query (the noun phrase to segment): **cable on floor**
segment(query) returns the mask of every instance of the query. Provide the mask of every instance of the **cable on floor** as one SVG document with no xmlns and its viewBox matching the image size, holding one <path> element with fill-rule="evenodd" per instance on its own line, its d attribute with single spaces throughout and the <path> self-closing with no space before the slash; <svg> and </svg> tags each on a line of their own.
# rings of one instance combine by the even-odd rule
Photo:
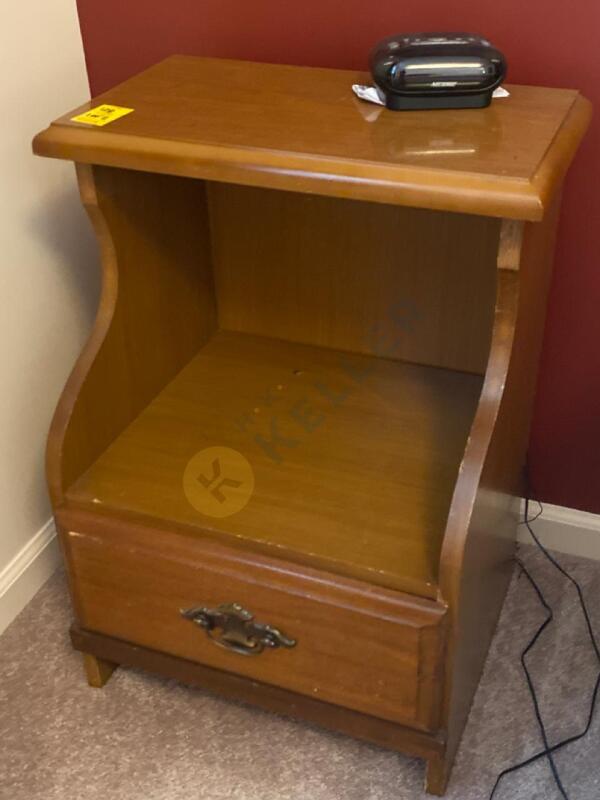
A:
<svg viewBox="0 0 600 800">
<path fill-rule="evenodd" d="M 557 787 L 564 800 L 570 800 L 560 778 L 553 756 L 559 750 L 583 738 L 590 729 L 593 719 L 600 687 L 600 670 L 596 679 L 592 695 L 587 721 L 582 731 L 560 741 L 553 746 L 549 746 L 546 729 L 542 717 L 534 684 L 526 662 L 526 657 L 536 643 L 543 632 L 553 619 L 553 612 L 538 585 L 521 560 L 516 558 L 518 566 L 531 585 L 546 613 L 546 617 L 521 654 L 521 663 L 524 671 L 536 718 L 544 746 L 544 749 L 522 761 L 503 770 L 498 775 L 489 799 L 492 800 L 503 778 L 532 764 L 543 758 L 547 758 Z M 538 501 L 540 511 L 533 517 L 529 518 L 529 491 L 525 501 L 524 518 L 522 522 L 527 528 L 535 544 L 549 562 L 575 587 L 585 621 L 588 634 L 598 662 L 600 665 L 600 649 L 592 625 L 581 587 L 577 581 L 542 544 L 530 524 L 543 514 L 543 505 Z"/>
</svg>

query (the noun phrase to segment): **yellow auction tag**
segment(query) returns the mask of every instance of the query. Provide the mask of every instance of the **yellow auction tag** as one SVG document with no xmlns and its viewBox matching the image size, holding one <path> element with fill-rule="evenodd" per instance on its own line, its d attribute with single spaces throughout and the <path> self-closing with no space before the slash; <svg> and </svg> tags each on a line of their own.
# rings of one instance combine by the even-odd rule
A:
<svg viewBox="0 0 600 800">
<path fill-rule="evenodd" d="M 112 122 L 119 118 L 124 116 L 134 111 L 134 109 L 105 104 L 98 106 L 72 118 L 71 121 L 97 126 L 103 126 Z"/>
</svg>

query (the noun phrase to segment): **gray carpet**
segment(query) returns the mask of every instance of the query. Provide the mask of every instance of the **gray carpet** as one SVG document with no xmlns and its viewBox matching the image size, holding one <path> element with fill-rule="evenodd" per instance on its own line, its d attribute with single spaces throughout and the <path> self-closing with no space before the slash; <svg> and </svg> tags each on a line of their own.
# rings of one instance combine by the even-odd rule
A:
<svg viewBox="0 0 600 800">
<path fill-rule="evenodd" d="M 8 800 L 190 800 L 194 798 L 256 800 L 415 800 L 424 798 L 422 762 L 224 700 L 151 676 L 121 668 L 102 691 L 86 687 L 79 655 L 71 651 L 67 635 L 70 613 L 63 574 L 57 573 L 0 638 L 0 798 Z M 452 800 L 486 800 L 497 771 L 541 746 L 519 662 L 519 652 L 544 616 L 525 578 L 514 578 L 446 796 Z M 521 552 L 556 608 L 556 620 L 530 661 L 553 740 L 578 730 L 585 718 L 597 668 L 576 603 L 575 592 L 550 570 L 537 553 L 527 548 Z M 589 800 L 600 797 L 600 760 L 598 750 L 600 723 L 597 718 L 587 738 L 556 756 L 571 800 Z M 550 800 L 558 796 L 547 765 L 540 763 L 506 779 L 497 800 Z M 561 557 L 583 584 L 596 627 L 600 632 L 600 563 Z"/>
</svg>

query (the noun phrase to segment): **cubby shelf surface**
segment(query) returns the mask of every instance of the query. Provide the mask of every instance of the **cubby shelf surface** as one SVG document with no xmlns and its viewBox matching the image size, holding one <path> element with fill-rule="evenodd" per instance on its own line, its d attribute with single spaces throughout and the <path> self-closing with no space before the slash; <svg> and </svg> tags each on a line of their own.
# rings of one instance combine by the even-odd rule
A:
<svg viewBox="0 0 600 800">
<path fill-rule="evenodd" d="M 301 563 L 426 597 L 436 597 L 439 554 L 452 493 L 481 388 L 481 376 L 236 333 L 219 331 L 123 432 L 68 491 L 67 500 L 106 512 L 130 513 L 185 527 L 194 535 L 212 536 Z M 245 505 L 227 516 L 216 517 L 203 499 L 216 470 L 224 479 L 235 469 L 240 455 L 248 462 L 253 486 Z M 236 507 L 236 493 L 249 492 L 244 480 L 221 486 L 221 497 Z M 203 482 L 188 488 L 195 463 Z M 203 465 L 202 454 L 210 448 L 208 461 Z"/>
</svg>

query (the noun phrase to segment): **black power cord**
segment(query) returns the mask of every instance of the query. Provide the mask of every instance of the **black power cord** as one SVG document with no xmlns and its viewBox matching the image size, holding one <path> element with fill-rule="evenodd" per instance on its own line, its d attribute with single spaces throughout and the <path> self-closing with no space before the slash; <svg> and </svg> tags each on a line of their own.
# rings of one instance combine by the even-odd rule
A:
<svg viewBox="0 0 600 800">
<path fill-rule="evenodd" d="M 549 747 L 546 729 L 542 718 L 534 685 L 526 661 L 526 656 L 534 646 L 543 632 L 553 619 L 553 612 L 536 582 L 521 560 L 517 558 L 517 564 L 529 582 L 546 612 L 545 619 L 521 654 L 521 661 L 526 678 L 536 718 L 545 748 L 524 760 L 500 772 L 488 800 L 492 800 L 500 783 L 504 777 L 526 767 L 543 758 L 547 758 L 557 787 L 564 800 L 569 800 L 568 796 L 559 776 L 553 756 L 559 750 L 570 744 L 583 738 L 588 732 L 592 723 L 600 686 L 600 670 L 598 673 L 592 694 L 589 713 L 585 727 L 580 733 L 568 737 Z M 600 648 L 593 630 L 589 614 L 580 585 L 570 574 L 542 544 L 531 527 L 531 523 L 540 517 L 543 512 L 543 505 L 538 501 L 540 509 L 534 517 L 529 518 L 529 508 L 530 500 L 529 495 L 525 501 L 524 520 L 520 523 L 526 526 L 533 540 L 546 559 L 575 587 L 586 625 L 589 637 L 597 659 L 600 665 Z"/>
</svg>

